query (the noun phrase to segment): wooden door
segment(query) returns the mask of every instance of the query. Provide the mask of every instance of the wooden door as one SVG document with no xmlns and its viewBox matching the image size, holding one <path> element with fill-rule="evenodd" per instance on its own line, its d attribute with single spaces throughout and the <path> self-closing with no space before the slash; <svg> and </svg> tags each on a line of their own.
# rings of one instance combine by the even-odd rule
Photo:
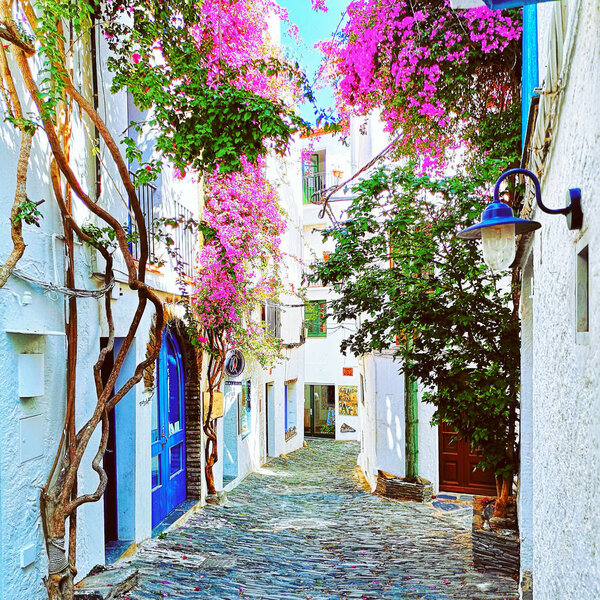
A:
<svg viewBox="0 0 600 600">
<path fill-rule="evenodd" d="M 469 443 L 462 439 L 457 437 L 455 432 L 448 424 L 444 424 L 439 427 L 439 456 L 440 478 L 440 490 L 470 494 L 487 495 L 496 496 L 496 490 L 495 479 L 492 472 L 488 470 L 474 469 L 480 458 L 480 454 L 471 451 Z"/>
</svg>

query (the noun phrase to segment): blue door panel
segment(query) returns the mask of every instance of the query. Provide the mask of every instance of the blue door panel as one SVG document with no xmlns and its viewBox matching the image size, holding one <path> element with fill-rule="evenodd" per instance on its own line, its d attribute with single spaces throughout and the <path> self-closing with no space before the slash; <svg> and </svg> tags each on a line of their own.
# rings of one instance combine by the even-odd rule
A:
<svg viewBox="0 0 600 600">
<path fill-rule="evenodd" d="M 155 407 L 157 424 L 153 422 L 153 431 L 151 447 L 152 455 L 152 527 L 161 522 L 169 513 L 186 499 L 185 438 L 185 422 L 184 405 L 185 375 L 182 356 L 177 341 L 170 330 L 165 330 L 157 367 L 158 381 Z"/>
</svg>

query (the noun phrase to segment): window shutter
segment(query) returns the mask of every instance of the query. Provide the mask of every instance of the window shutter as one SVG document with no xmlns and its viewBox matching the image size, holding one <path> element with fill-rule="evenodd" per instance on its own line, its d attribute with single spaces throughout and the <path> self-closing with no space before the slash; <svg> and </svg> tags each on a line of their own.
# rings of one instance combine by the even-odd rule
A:
<svg viewBox="0 0 600 600">
<path fill-rule="evenodd" d="M 305 305 L 305 322 L 308 333 L 308 337 L 326 337 L 327 333 L 326 320 L 326 301 L 313 301 Z"/>
</svg>

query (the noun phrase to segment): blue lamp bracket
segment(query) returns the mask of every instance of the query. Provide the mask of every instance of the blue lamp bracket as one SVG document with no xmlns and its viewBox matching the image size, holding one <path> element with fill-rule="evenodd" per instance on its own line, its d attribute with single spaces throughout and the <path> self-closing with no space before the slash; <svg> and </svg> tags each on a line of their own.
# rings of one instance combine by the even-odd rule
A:
<svg viewBox="0 0 600 600">
<path fill-rule="evenodd" d="M 503 180 L 510 176 L 520 174 L 528 176 L 533 182 L 535 189 L 535 197 L 537 204 L 542 211 L 548 214 L 562 214 L 566 216 L 567 221 L 567 225 L 570 230 L 576 230 L 581 229 L 583 222 L 583 214 L 581 206 L 581 190 L 578 188 L 572 188 L 567 191 L 567 207 L 556 209 L 551 209 L 543 204 L 540 184 L 538 179 L 534 173 L 526 169 L 520 168 L 516 168 L 507 171 L 500 176 L 497 181 L 494 188 L 494 202 L 499 202 L 500 185 Z"/>
<path fill-rule="evenodd" d="M 553 1 L 551 0 L 482 0 L 491 10 L 498 10 L 510 8 L 521 7 L 528 5 L 542 3 L 542 2 Z"/>
</svg>

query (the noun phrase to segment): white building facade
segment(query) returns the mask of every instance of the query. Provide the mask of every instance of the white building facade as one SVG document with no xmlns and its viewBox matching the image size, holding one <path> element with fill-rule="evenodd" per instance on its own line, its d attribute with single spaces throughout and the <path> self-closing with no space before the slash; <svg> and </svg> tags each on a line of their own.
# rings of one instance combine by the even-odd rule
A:
<svg viewBox="0 0 600 600">
<path fill-rule="evenodd" d="M 524 277 L 521 299 L 522 337 L 521 440 L 521 468 L 519 500 L 523 597 L 541 600 L 590 600 L 600 597 L 600 526 L 594 507 L 600 484 L 600 344 L 598 316 L 600 312 L 600 219 L 597 193 L 600 183 L 600 7 L 596 0 L 571 0 L 537 5 L 537 31 L 528 24 L 538 45 L 540 93 L 530 114 L 523 164 L 540 178 L 543 202 L 552 209 L 564 206 L 568 188 L 580 188 L 584 218 L 581 230 L 569 231 L 564 216 L 544 214 L 530 199 L 523 213 L 542 224 L 542 228 L 520 244 L 520 257 Z"/>
<path fill-rule="evenodd" d="M 67 266 L 65 242 L 47 167 L 50 154 L 42 131 L 35 136 L 26 195 L 36 202 L 42 199 L 40 228 L 24 225 L 25 254 L 0 294 L 1 318 L 0 326 L 1 412 L 5 426 L 0 438 L 0 544 L 4 560 L 0 568 L 0 597 L 18 600 L 45 597 L 42 579 L 48 570 L 38 503 L 62 435 L 66 405 L 66 346 L 65 325 L 68 315 L 65 274 Z M 162 351 L 153 373 L 132 389 L 110 413 L 109 445 L 103 465 L 109 476 L 108 490 L 99 502 L 84 504 L 78 511 L 78 577 L 85 575 L 93 565 L 105 563 L 105 547 L 126 548 L 152 535 L 157 492 L 173 478 L 183 499 L 201 500 L 201 482 L 194 477 L 202 473 L 200 442 L 200 412 L 185 413 L 198 397 L 199 379 L 192 374 L 193 365 L 180 307 L 176 303 L 180 293 L 174 266 L 165 249 L 152 240 L 148 282 L 165 303 L 169 336 L 172 340 L 171 357 L 178 363 L 175 371 L 165 369 L 167 356 Z M 109 334 L 103 311 L 103 258 L 88 246 L 75 241 L 75 282 L 77 289 L 100 292 L 97 297 L 78 298 L 78 353 L 76 399 L 76 427 L 81 427 L 91 415 L 97 402 L 92 368 Z M 72 136 L 73 168 L 97 202 L 123 223 L 128 223 L 128 210 L 122 199 L 127 196 L 102 144 L 98 163 L 85 129 L 90 125 L 74 114 Z M 138 189 L 149 226 L 153 217 L 183 215 L 187 218 L 199 218 L 200 187 L 192 181 L 178 181 L 167 167 L 157 183 Z M 100 96 L 99 111 L 116 140 L 137 115 L 125 92 L 110 95 L 102 34 L 97 32 L 97 51 L 88 65 L 106 85 L 96 91 Z M 124 262 L 118 251 L 114 253 L 116 282 L 109 293 L 115 324 L 115 350 L 107 359 L 108 367 L 127 334 L 137 303 L 137 294 L 129 289 Z M 117 389 L 132 376 L 137 365 L 145 359 L 154 324 L 152 307 L 149 303 L 116 383 Z M 3 162 L 0 168 L 6 184 L 0 202 L 6 210 L 13 201 L 17 157 L 16 132 L 6 121 L 1 125 Z M 92 493 L 98 485 L 98 476 L 90 467 L 99 442 L 99 431 L 92 437 L 78 476 L 78 493 Z M 172 232 L 186 262 L 186 274 L 190 276 L 197 244 L 194 237 L 177 231 Z M 102 226 L 77 199 L 73 199 L 73 214 L 78 224 Z M 0 254 L 5 257 L 10 252 L 10 238 L 5 235 L 0 240 Z M 176 402 L 171 402 L 170 411 L 165 406 L 169 385 L 177 389 Z M 155 453 L 153 448 L 158 439 L 167 440 L 164 451 Z M 22 87 L 19 91 L 24 106 L 34 112 Z M 197 437 L 196 449 L 185 440 L 193 431 Z M 157 455 L 163 455 L 162 471 L 157 465 Z"/>
<path fill-rule="evenodd" d="M 305 435 L 330 437 L 341 440 L 360 440 L 358 359 L 350 354 L 345 355 L 340 352 L 340 343 L 357 328 L 354 321 L 339 322 L 329 314 L 328 305 L 336 297 L 331 287 L 307 281 L 304 315 L 304 325 L 306 338 L 303 401 L 304 410 L 303 425 Z M 332 225 L 332 217 L 323 213 L 322 192 L 339 185 L 353 174 L 351 149 L 340 142 L 339 138 L 331 134 L 326 134 L 302 140 L 310 156 L 308 165 L 305 160 L 303 176 L 303 234 L 305 247 L 304 260 L 307 272 L 314 261 L 326 260 L 330 252 L 335 250 L 331 240 L 324 242 L 322 232 Z M 341 189 L 332 195 L 327 204 L 334 220 L 343 220 L 351 199 L 347 190 Z"/>
</svg>

